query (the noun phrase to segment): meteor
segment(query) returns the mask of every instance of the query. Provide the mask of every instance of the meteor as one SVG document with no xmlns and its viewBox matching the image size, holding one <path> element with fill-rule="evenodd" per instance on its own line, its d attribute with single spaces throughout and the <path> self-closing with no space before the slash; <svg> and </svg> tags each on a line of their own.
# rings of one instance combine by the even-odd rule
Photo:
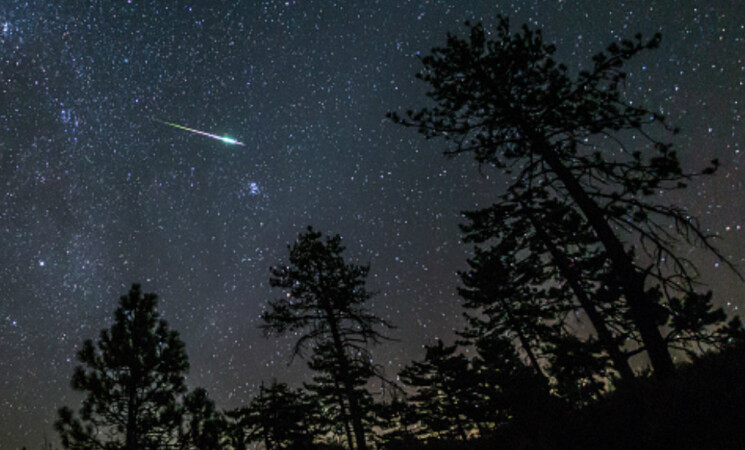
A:
<svg viewBox="0 0 745 450">
<path fill-rule="evenodd" d="M 245 146 L 244 143 L 232 138 L 225 136 L 220 136 L 206 132 L 194 129 L 177 124 L 163 121 L 153 118 L 152 119 L 156 122 L 183 130 L 209 137 L 214 139 L 219 140 L 227 144 Z"/>
</svg>

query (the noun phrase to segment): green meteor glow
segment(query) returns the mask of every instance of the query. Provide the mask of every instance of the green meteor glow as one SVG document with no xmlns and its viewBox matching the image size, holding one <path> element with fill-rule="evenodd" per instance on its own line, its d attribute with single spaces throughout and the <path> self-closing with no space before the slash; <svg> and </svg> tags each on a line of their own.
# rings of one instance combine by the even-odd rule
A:
<svg viewBox="0 0 745 450">
<path fill-rule="evenodd" d="M 153 118 L 153 120 L 162 124 L 177 128 L 183 130 L 198 134 L 222 141 L 223 142 L 230 145 L 236 145 L 245 146 L 244 143 L 232 138 L 224 136 L 220 136 L 210 133 L 199 130 L 194 129 L 177 124 L 163 121 Z"/>
</svg>

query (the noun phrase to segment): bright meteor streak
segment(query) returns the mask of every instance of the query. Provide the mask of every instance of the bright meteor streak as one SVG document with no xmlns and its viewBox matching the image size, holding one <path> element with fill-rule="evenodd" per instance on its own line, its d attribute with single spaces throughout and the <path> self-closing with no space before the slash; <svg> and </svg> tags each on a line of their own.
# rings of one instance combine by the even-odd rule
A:
<svg viewBox="0 0 745 450">
<path fill-rule="evenodd" d="M 244 143 L 230 137 L 220 136 L 206 132 L 194 129 L 177 124 L 163 121 L 153 118 L 154 121 L 183 130 L 209 137 L 215 139 L 219 140 L 227 144 L 245 146 Z"/>
</svg>

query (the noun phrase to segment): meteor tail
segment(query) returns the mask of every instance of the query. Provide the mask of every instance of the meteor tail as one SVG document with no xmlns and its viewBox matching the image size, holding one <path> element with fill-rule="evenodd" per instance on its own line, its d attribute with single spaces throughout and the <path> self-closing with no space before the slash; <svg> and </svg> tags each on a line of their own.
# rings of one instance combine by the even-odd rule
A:
<svg viewBox="0 0 745 450">
<path fill-rule="evenodd" d="M 160 120 L 154 117 L 151 117 L 151 120 L 168 126 L 198 134 L 218 140 L 219 140 L 227 144 L 245 146 L 244 143 L 229 137 L 223 136 L 219 136 L 214 134 L 191 128 L 183 126 L 178 124 Z"/>
</svg>

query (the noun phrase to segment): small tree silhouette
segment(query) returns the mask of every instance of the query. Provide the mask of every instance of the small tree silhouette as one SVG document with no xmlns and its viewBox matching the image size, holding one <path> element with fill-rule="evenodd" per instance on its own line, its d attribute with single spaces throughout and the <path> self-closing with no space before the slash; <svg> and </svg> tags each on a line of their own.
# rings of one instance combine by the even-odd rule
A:
<svg viewBox="0 0 745 450">
<path fill-rule="evenodd" d="M 222 414 L 216 410 L 215 404 L 209 397 L 206 390 L 202 388 L 197 388 L 183 398 L 184 422 L 184 428 L 180 434 L 180 448 L 193 448 L 201 450 L 216 450 L 223 449 L 223 437 L 226 427 L 226 421 Z"/>
<path fill-rule="evenodd" d="M 72 389 L 86 393 L 77 417 L 69 407 L 60 407 L 55 427 L 60 435 L 63 447 L 71 450 L 100 449 L 138 450 L 160 448 L 217 448 L 213 444 L 217 426 L 213 404 L 207 399 L 202 389 L 187 397 L 187 408 L 182 405 L 183 395 L 186 391 L 185 376 L 189 366 L 184 344 L 176 331 L 170 330 L 166 321 L 161 319 L 156 309 L 157 295 L 143 294 L 138 284 L 134 284 L 127 295 L 121 297 L 110 329 L 102 330 L 97 345 L 87 339 L 76 357 L 84 365 L 76 367 L 72 380 Z M 182 422 L 188 418 L 192 421 L 189 426 Z"/>
<path fill-rule="evenodd" d="M 412 448 L 417 444 L 416 428 L 418 420 L 416 405 L 409 402 L 407 398 L 397 393 L 389 402 L 383 403 L 379 403 L 376 408 L 377 416 L 380 422 L 380 432 L 378 436 L 380 447 L 384 449 L 391 448 L 397 449 Z"/>
<path fill-rule="evenodd" d="M 457 437 L 466 441 L 472 424 L 467 415 L 474 378 L 467 358 L 461 354 L 456 354 L 457 346 L 447 346 L 439 339 L 436 344 L 425 346 L 425 355 L 423 361 L 414 361 L 400 372 L 399 377 L 405 385 L 416 388 L 416 392 L 409 399 L 415 406 L 417 416 L 425 430 L 450 437 Z"/>
<path fill-rule="evenodd" d="M 316 407 L 309 399 L 306 393 L 301 390 L 293 390 L 286 384 L 274 380 L 267 388 L 262 384 L 258 393 L 251 401 L 248 407 L 228 412 L 227 415 L 232 419 L 231 446 L 238 449 L 245 449 L 249 443 L 262 443 L 266 450 L 290 448 L 311 448 L 315 434 L 313 421 L 316 417 Z"/>
</svg>

